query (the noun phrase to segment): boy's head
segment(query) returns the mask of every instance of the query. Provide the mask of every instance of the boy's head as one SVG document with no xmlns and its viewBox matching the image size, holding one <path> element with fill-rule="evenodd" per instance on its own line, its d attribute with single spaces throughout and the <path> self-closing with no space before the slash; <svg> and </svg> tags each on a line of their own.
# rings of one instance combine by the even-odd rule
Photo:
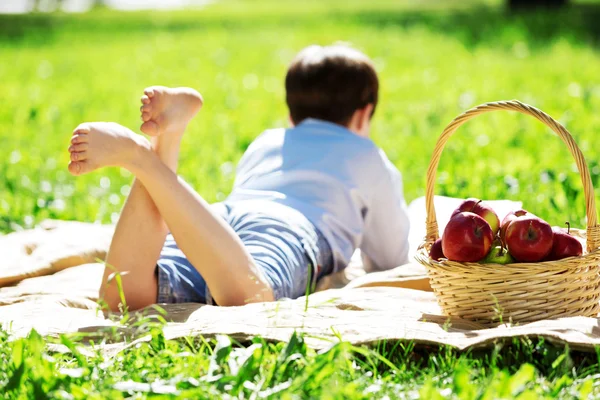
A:
<svg viewBox="0 0 600 400">
<path fill-rule="evenodd" d="M 285 83 L 286 89 L 286 100 L 290 113 L 291 122 L 295 125 L 307 118 L 315 118 L 339 124 L 347 127 L 362 135 L 367 136 L 369 129 L 369 121 L 377 105 L 379 82 L 372 61 L 364 54 L 347 46 L 339 45 L 328 46 L 324 47 L 313 45 L 302 50 L 293 60 L 288 70 Z"/>
</svg>

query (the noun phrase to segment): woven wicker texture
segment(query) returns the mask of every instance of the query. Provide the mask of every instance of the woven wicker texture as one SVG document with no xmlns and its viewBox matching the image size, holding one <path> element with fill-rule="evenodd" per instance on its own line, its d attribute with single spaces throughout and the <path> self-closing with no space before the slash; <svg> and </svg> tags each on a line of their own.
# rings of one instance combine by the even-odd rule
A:
<svg viewBox="0 0 600 400">
<path fill-rule="evenodd" d="M 534 107 L 513 100 L 488 103 L 473 108 L 458 116 L 446 127 L 436 143 L 427 173 L 426 192 L 426 204 L 427 214 L 425 242 L 418 251 L 416 259 L 427 268 L 437 300 L 445 315 L 471 320 L 487 326 L 494 326 L 503 322 L 524 323 L 543 319 L 573 316 L 596 316 L 600 310 L 600 277 L 598 269 L 600 262 L 600 252 L 599 248 L 600 232 L 597 220 L 594 191 L 588 168 L 582 153 L 569 132 L 549 115 Z M 462 124 L 478 115 L 497 110 L 516 111 L 536 118 L 552 129 L 565 143 L 575 160 L 582 179 L 587 211 L 586 251 L 584 255 L 551 262 L 535 263 L 517 263 L 508 265 L 464 263 L 447 260 L 436 262 L 428 256 L 428 249 L 439 236 L 438 226 L 433 200 L 437 169 L 444 146 L 452 135 Z"/>
</svg>

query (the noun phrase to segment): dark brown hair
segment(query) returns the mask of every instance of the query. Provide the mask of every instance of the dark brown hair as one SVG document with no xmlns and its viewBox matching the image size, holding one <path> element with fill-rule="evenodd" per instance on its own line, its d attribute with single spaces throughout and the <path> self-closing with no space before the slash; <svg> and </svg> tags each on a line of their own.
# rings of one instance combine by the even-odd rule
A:
<svg viewBox="0 0 600 400">
<path fill-rule="evenodd" d="M 374 105 L 373 112 L 377 103 L 379 83 L 372 61 L 365 55 L 359 51 L 344 45 L 322 46 L 313 45 L 302 50 L 293 60 L 288 70 L 285 83 L 286 89 L 286 101 L 289 109 L 292 122 L 296 124 L 307 118 L 316 118 L 347 126 L 354 112 L 370 103 Z"/>
</svg>

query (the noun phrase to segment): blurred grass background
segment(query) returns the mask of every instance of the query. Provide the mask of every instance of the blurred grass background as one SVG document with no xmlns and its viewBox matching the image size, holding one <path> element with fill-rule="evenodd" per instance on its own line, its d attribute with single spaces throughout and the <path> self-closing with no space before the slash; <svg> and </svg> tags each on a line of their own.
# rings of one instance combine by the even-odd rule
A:
<svg viewBox="0 0 600 400">
<path fill-rule="evenodd" d="M 86 14 L 42 13 L 0 16 L 0 231 L 5 232 L 33 226 L 47 217 L 108 223 L 116 220 L 133 178 L 125 171 L 107 169 L 73 179 L 66 170 L 68 141 L 72 130 L 83 121 L 116 121 L 139 132 L 139 98 L 144 87 L 155 84 L 196 87 L 205 97 L 205 107 L 190 126 L 183 147 L 180 174 L 210 202 L 224 199 L 231 189 L 236 163 L 249 143 L 265 129 L 287 125 L 283 82 L 287 65 L 297 51 L 312 43 L 348 42 L 373 58 L 380 74 L 382 94 L 373 125 L 373 137 L 403 173 L 408 202 L 424 194 L 425 174 L 434 143 L 446 124 L 464 110 L 484 102 L 515 98 L 545 110 L 569 129 L 586 156 L 596 188 L 600 184 L 599 146 L 595 145 L 600 122 L 600 84 L 599 80 L 600 2 L 573 0 L 568 8 L 511 14 L 500 0 L 358 1 L 328 1 L 222 0 L 197 10 L 161 12 L 144 11 L 124 13 L 98 8 Z M 544 126 L 532 118 L 507 112 L 484 115 L 462 127 L 448 144 L 440 164 L 436 193 L 451 196 L 522 200 L 526 208 L 557 226 L 569 220 L 576 226 L 585 226 L 585 208 L 579 175 L 566 147 Z"/>
</svg>

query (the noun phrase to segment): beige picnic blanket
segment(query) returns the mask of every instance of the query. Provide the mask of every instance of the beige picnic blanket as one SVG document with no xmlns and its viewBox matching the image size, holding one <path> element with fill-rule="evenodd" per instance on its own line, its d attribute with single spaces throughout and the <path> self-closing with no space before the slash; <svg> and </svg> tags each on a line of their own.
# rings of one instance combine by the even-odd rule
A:
<svg viewBox="0 0 600 400">
<path fill-rule="evenodd" d="M 369 344 L 384 340 L 412 340 L 418 345 L 444 344 L 460 349 L 485 346 L 501 341 L 523 336 L 543 337 L 550 341 L 569 344 L 571 348 L 592 351 L 594 346 L 600 344 L 600 319 L 580 317 L 543 321 L 517 326 L 503 326 L 491 329 L 482 329 L 477 324 L 457 319 L 451 320 L 443 316 L 430 289 L 425 269 L 417 264 L 408 264 L 386 272 L 370 272 L 371 264 L 357 253 L 348 269 L 322 282 L 317 293 L 294 300 L 246 305 L 241 307 L 215 307 L 196 304 L 164 305 L 169 321 L 164 330 L 167 338 L 195 335 L 212 336 L 225 333 L 241 341 L 259 335 L 270 340 L 287 340 L 294 331 L 304 332 L 308 345 L 319 348 L 341 339 L 357 344 Z M 118 324 L 112 316 L 105 316 L 97 307 L 98 290 L 104 267 L 97 261 L 104 258 L 114 227 L 74 222 L 48 221 L 38 228 L 0 236 L 0 251 L 4 258 L 0 265 L 0 323 L 16 337 L 25 335 L 33 328 L 43 334 L 54 335 L 65 332 L 98 333 Z M 409 208 L 412 223 L 410 243 L 413 255 L 424 234 L 424 199 L 416 199 Z M 438 219 L 442 228 L 459 200 L 437 196 Z M 107 346 L 114 352 L 131 344 L 127 334 L 129 327 L 117 326 L 117 331 L 126 333 Z M 494 203 L 500 214 L 521 206 L 517 203 L 503 201 Z"/>
</svg>

